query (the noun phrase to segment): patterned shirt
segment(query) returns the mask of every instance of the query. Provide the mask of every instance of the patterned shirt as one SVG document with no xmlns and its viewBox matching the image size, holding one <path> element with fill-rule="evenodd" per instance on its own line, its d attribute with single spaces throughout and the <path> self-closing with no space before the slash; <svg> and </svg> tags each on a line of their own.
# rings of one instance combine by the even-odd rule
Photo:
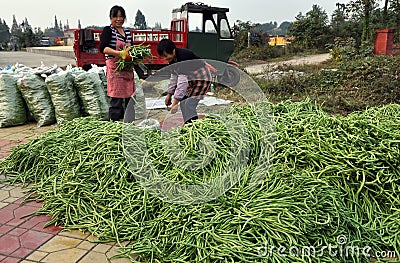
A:
<svg viewBox="0 0 400 263">
<path fill-rule="evenodd" d="M 113 49 L 116 49 L 116 44 L 117 38 L 116 38 L 117 36 L 120 41 L 131 43 L 132 46 L 133 44 L 132 36 L 130 30 L 124 28 L 125 36 L 121 35 L 115 27 L 111 26 L 107 26 L 105 27 L 104 27 L 100 37 L 100 52 L 104 54 L 104 50 L 107 46 Z M 106 59 L 110 59 L 115 57 L 110 55 L 105 54 Z"/>
<path fill-rule="evenodd" d="M 173 61 L 170 63 L 171 67 L 171 73 L 170 82 L 169 86 L 168 93 L 173 94 L 175 99 L 182 100 L 190 97 L 193 98 L 202 99 L 208 90 L 211 84 L 212 78 L 211 74 L 205 62 L 199 57 L 190 50 L 181 48 L 175 48 L 176 56 L 176 61 Z M 184 64 L 177 62 L 183 62 L 186 61 Z"/>
</svg>

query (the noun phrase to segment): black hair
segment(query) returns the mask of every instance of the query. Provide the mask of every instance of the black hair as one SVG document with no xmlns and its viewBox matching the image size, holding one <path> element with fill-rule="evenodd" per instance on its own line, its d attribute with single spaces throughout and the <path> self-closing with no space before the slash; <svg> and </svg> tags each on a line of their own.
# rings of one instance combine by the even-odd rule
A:
<svg viewBox="0 0 400 263">
<path fill-rule="evenodd" d="M 163 39 L 158 43 L 157 50 L 159 55 L 161 56 L 164 54 L 164 50 L 167 54 L 172 54 L 174 49 L 176 49 L 176 47 L 174 43 L 169 39 Z"/>
<path fill-rule="evenodd" d="M 124 8 L 120 6 L 116 5 L 112 7 L 110 11 L 110 18 L 115 17 L 117 17 L 118 13 L 118 11 L 120 11 L 123 18 L 126 18 L 126 14 Z"/>
</svg>

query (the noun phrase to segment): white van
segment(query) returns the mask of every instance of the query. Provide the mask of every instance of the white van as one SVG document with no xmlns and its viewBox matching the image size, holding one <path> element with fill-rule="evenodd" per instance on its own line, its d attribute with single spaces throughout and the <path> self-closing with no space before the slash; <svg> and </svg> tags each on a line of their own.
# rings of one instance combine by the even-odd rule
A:
<svg viewBox="0 0 400 263">
<path fill-rule="evenodd" d="M 49 38 L 42 38 L 40 42 L 40 46 L 50 46 L 50 42 Z"/>
</svg>

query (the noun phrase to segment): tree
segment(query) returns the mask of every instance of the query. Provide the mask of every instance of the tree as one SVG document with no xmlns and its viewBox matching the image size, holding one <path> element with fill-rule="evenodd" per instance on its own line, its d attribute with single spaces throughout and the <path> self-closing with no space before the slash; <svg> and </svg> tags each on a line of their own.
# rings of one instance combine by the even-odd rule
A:
<svg viewBox="0 0 400 263">
<path fill-rule="evenodd" d="M 22 37 L 20 41 L 20 45 L 22 45 L 22 47 L 29 47 L 34 46 L 35 35 L 31 27 L 30 26 L 24 30 Z"/>
<path fill-rule="evenodd" d="M 372 33 L 370 29 L 371 23 L 371 15 L 373 11 L 377 5 L 377 0 L 351 0 L 346 6 L 346 11 L 356 20 L 361 20 L 362 22 L 362 32 L 361 41 L 362 43 L 367 42 L 371 39 Z"/>
<path fill-rule="evenodd" d="M 399 39 L 399 43 L 400 41 L 400 2 L 399 0 L 395 0 L 391 3 L 393 3 L 393 8 L 395 9 L 396 17 L 396 21 L 395 25 L 396 23 L 397 32 Z"/>
<path fill-rule="evenodd" d="M 10 30 L 4 19 L 3 22 L 0 18 L 0 49 L 1 49 L 3 45 L 3 49 L 9 43 L 11 36 Z"/>
<path fill-rule="evenodd" d="M 65 26 L 64 24 L 64 30 L 69 30 L 70 29 L 69 24 L 68 18 Z"/>
<path fill-rule="evenodd" d="M 277 22 L 274 22 L 270 21 L 272 22 L 257 25 L 256 24 L 255 29 L 263 32 L 271 34 L 275 34 L 275 32 L 277 28 Z"/>
<path fill-rule="evenodd" d="M 288 28 L 291 26 L 292 22 L 284 21 L 286 22 L 282 22 L 279 27 L 280 31 L 281 29 L 282 34 L 287 35 L 288 31 Z"/>
<path fill-rule="evenodd" d="M 327 43 L 332 39 L 330 32 L 328 24 L 329 23 L 327 12 L 317 5 L 313 5 L 311 10 L 307 12 L 305 16 L 300 13 L 296 16 L 296 20 L 289 28 L 289 33 L 295 36 L 295 40 L 302 48 L 311 49 L 325 49 Z"/>
<path fill-rule="evenodd" d="M 14 36 L 20 35 L 22 32 L 22 30 L 17 22 L 16 17 L 15 19 L 15 15 L 13 15 L 13 23 L 11 29 L 11 34 Z"/>
<path fill-rule="evenodd" d="M 331 24 L 333 27 L 337 27 L 337 28 L 344 24 L 346 20 L 345 9 L 346 8 L 345 4 L 337 3 L 336 2 L 337 9 L 334 10 L 332 14 Z"/>
<path fill-rule="evenodd" d="M 383 24 L 385 28 L 395 28 L 397 33 L 398 39 L 397 39 L 400 43 L 400 0 L 385 0 L 385 4 L 383 12 L 382 24 Z"/>
<path fill-rule="evenodd" d="M 27 28 L 31 27 L 26 17 L 25 18 L 21 25 L 23 28 L 23 29 L 27 29 Z"/>
<path fill-rule="evenodd" d="M 155 23 L 154 29 L 158 29 L 156 30 L 161 29 L 162 29 L 161 23 L 159 22 L 155 22 Z"/>
<path fill-rule="evenodd" d="M 35 45 L 35 34 L 32 29 L 32 28 L 27 19 L 26 17 L 23 22 L 21 24 L 22 33 L 18 38 L 18 45 L 21 47 L 30 47 Z"/>
<path fill-rule="evenodd" d="M 135 17 L 135 23 L 134 25 L 136 29 L 146 29 L 147 27 L 147 26 L 146 22 L 145 17 L 140 10 L 138 10 Z"/>
<path fill-rule="evenodd" d="M 34 38 L 34 35 L 27 19 L 26 17 L 20 25 L 19 26 L 16 19 L 14 14 L 13 16 L 13 24 L 11 30 L 11 42 L 18 45 L 19 47 L 23 47 L 32 46 L 32 42 L 31 39 Z"/>
<path fill-rule="evenodd" d="M 389 0 L 385 0 L 384 6 L 383 19 L 382 23 L 385 25 L 386 28 L 388 24 L 387 18 L 388 8 Z"/>
<path fill-rule="evenodd" d="M 40 27 L 35 27 L 34 30 L 34 36 L 33 45 L 35 46 L 39 46 L 44 35 L 44 33 L 41 29 Z"/>
<path fill-rule="evenodd" d="M 34 31 L 29 23 L 27 18 L 26 17 L 20 25 L 17 21 L 14 14 L 13 16 L 13 24 L 11 30 L 11 36 L 10 40 L 13 44 L 17 44 L 20 47 L 26 47 L 35 46 L 39 45 L 41 37 L 43 36 L 43 32 L 39 28 L 35 28 L 35 30 Z"/>
<path fill-rule="evenodd" d="M 15 17 L 15 15 L 13 15 L 13 23 L 11 29 L 11 42 L 14 43 L 18 43 L 18 42 L 22 35 L 22 30 L 18 23 Z"/>
<path fill-rule="evenodd" d="M 55 16 L 54 24 L 54 28 L 57 29 L 59 29 L 58 20 L 57 22 L 57 17 Z"/>
<path fill-rule="evenodd" d="M 339 37 L 345 39 L 349 37 L 351 37 L 356 40 L 357 43 L 361 43 L 361 33 L 362 31 L 360 29 L 359 22 L 355 20 L 351 21 L 348 18 L 346 14 L 346 6 L 345 4 L 337 3 L 336 5 L 337 9 L 334 10 L 332 14 L 331 20 L 331 24 L 332 34 L 335 37 Z"/>
<path fill-rule="evenodd" d="M 239 51 L 248 47 L 248 35 L 250 31 L 254 26 L 250 21 L 244 22 L 237 20 L 232 29 L 233 30 L 234 40 L 235 50 Z"/>
</svg>

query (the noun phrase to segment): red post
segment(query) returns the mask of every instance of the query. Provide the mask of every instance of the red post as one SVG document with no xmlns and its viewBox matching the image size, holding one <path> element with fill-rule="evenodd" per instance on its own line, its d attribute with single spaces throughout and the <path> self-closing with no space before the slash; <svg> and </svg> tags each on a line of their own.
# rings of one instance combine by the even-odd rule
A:
<svg viewBox="0 0 400 263">
<path fill-rule="evenodd" d="M 375 30 L 375 32 L 374 53 L 376 55 L 392 55 L 393 50 L 393 46 L 394 34 L 395 30 L 393 29 L 384 29 L 382 30 Z"/>
</svg>

